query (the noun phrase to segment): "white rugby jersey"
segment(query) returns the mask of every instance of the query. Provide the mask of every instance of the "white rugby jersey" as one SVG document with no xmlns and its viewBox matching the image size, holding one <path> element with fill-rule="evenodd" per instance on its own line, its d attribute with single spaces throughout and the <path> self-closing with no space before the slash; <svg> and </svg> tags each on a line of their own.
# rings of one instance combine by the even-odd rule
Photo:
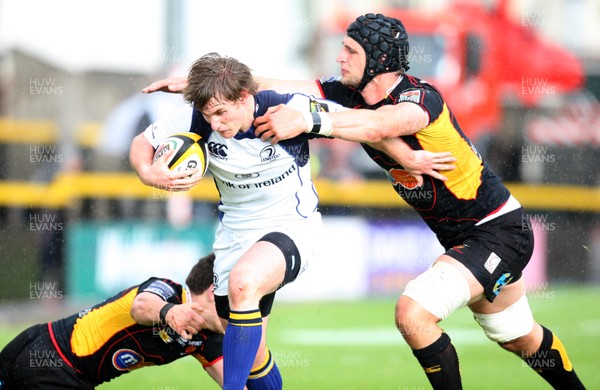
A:
<svg viewBox="0 0 600 390">
<path fill-rule="evenodd" d="M 254 126 L 230 139 L 223 138 L 218 132 L 212 130 L 200 111 L 190 108 L 166 119 L 157 121 L 148 127 L 144 133 L 145 138 L 156 148 L 169 136 L 179 132 L 190 131 L 201 135 L 207 143 L 209 152 L 209 159 L 208 169 L 212 175 L 220 195 L 219 209 L 221 222 L 226 226 L 233 229 L 260 229 L 290 221 L 303 220 L 318 211 L 318 196 L 311 177 L 308 139 L 319 136 L 305 132 L 294 138 L 272 145 L 255 136 Z M 279 94 L 272 91 L 261 91 L 255 97 L 255 118 L 264 115 L 268 108 L 283 103 L 291 106 L 299 111 L 337 111 L 346 109 L 335 103 L 319 99 L 319 104 L 315 104 L 314 98 L 299 94 Z"/>
</svg>

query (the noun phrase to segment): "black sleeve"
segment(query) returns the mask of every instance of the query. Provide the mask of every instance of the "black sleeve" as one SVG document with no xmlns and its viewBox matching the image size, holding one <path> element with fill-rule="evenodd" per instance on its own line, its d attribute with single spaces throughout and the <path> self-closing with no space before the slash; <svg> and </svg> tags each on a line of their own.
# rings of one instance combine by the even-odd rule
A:
<svg viewBox="0 0 600 390">
<path fill-rule="evenodd" d="M 427 88 L 411 88 L 403 91 L 397 96 L 396 101 L 397 103 L 408 102 L 417 104 L 427 112 L 429 116 L 429 124 L 436 120 L 442 112 L 444 103 L 440 95 L 436 90 Z"/>
<path fill-rule="evenodd" d="M 349 108 L 356 108 L 364 104 L 363 103 L 362 97 L 359 92 L 342 84 L 339 77 L 329 77 L 316 80 L 322 92 L 324 98 L 335 102 Z"/>
</svg>

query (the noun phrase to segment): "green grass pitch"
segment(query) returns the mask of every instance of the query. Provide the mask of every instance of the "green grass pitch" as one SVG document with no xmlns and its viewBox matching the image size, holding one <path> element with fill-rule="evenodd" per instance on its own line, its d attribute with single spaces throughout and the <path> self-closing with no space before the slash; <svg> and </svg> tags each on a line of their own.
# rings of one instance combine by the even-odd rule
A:
<svg viewBox="0 0 600 390">
<path fill-rule="evenodd" d="M 290 303 L 276 302 L 269 324 L 268 343 L 282 372 L 285 389 L 350 389 L 354 390 L 381 389 L 409 390 L 431 389 L 424 374 L 394 326 L 394 299 L 368 301 L 312 303 Z M 562 287 L 549 285 L 542 290 L 529 293 L 529 299 L 536 319 L 557 333 L 563 342 L 578 374 L 588 389 L 600 389 L 600 287 Z M 452 338 L 459 354 L 464 389 L 549 389 L 546 383 L 516 357 L 487 340 L 467 309 L 462 309 L 443 322 L 442 326 Z M 140 369 L 99 387 L 100 390 L 119 389 L 177 390 L 192 389 L 218 389 L 195 360 L 189 357 L 165 366 Z M 4 345 L 24 327 L 4 327 L 0 326 L 0 347 Z"/>
</svg>

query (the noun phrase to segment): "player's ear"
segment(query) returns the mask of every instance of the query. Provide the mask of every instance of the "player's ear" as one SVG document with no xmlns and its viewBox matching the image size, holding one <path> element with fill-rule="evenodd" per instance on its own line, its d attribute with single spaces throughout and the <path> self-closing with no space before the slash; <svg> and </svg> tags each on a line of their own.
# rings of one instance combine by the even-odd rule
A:
<svg viewBox="0 0 600 390">
<path fill-rule="evenodd" d="M 209 302 L 213 303 L 213 305 L 215 301 L 214 288 L 215 287 L 214 284 L 211 284 L 209 288 L 207 290 L 207 295 Z"/>
<path fill-rule="evenodd" d="M 245 89 L 241 91 L 241 95 L 240 100 L 242 103 L 246 103 L 246 102 L 250 96 L 250 94 L 248 90 Z"/>
</svg>

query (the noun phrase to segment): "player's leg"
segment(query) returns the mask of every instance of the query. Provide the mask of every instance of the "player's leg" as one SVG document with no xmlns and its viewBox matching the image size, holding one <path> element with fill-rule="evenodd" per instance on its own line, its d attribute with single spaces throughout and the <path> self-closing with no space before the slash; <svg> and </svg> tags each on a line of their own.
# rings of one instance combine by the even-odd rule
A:
<svg viewBox="0 0 600 390">
<path fill-rule="evenodd" d="M 516 354 L 556 389 L 585 389 L 574 370 L 573 366 L 561 341 L 548 329 L 535 322 L 525 294 L 525 283 L 522 276 L 518 281 L 504 287 L 493 303 L 483 299 L 469 305 L 477 321 L 482 327 L 487 337 L 496 342 L 505 349 Z"/>
<path fill-rule="evenodd" d="M 246 382 L 256 357 L 263 334 L 262 316 L 259 304 L 262 297 L 274 292 L 282 285 L 294 279 L 298 273 L 300 262 L 300 256 L 297 248 L 293 240 L 283 233 L 269 233 L 252 246 L 240 259 L 233 268 L 229 276 L 229 285 L 228 290 L 230 310 L 229 319 L 223 343 L 224 365 L 224 388 L 243 388 Z"/>
<path fill-rule="evenodd" d="M 275 361 L 267 347 L 266 334 L 268 319 L 274 301 L 275 293 L 271 293 L 262 298 L 259 304 L 262 317 L 262 335 L 258 350 L 246 385 L 249 390 L 254 390 L 258 389 L 267 390 L 278 390 L 282 388 L 282 380 L 281 375 Z M 223 327 L 227 328 L 227 321 L 223 318 L 228 318 L 229 314 L 229 305 L 227 296 L 216 296 L 217 309 L 220 316 L 224 322 Z"/>
<path fill-rule="evenodd" d="M 266 296 L 261 299 L 260 306 L 261 312 L 263 316 L 263 330 L 261 342 L 258 349 L 255 360 L 246 383 L 247 390 L 278 390 L 282 389 L 282 378 L 276 363 L 270 351 L 267 347 L 266 337 L 266 333 L 268 318 L 274 300 L 275 292 Z"/>
<path fill-rule="evenodd" d="M 2 382 L 0 389 L 4 390 L 11 389 L 16 389 L 23 386 L 21 382 L 21 378 L 30 374 L 27 370 L 28 365 L 21 365 L 19 362 L 20 358 L 29 350 L 28 346 L 32 343 L 39 333 L 34 326 L 23 331 L 19 334 L 0 351 L 0 382 Z"/>
<path fill-rule="evenodd" d="M 250 373 L 249 378 L 246 384 L 248 390 L 280 390 L 283 386 L 282 378 L 277 365 L 269 349 L 265 347 L 265 356 L 263 361 L 255 369 L 254 367 Z"/>
<path fill-rule="evenodd" d="M 396 305 L 396 324 L 424 371 L 434 389 L 462 389 L 459 367 L 458 356 L 449 336 L 438 326 L 438 322 L 444 319 L 456 310 L 466 305 L 473 298 L 481 295 L 483 289 L 468 269 L 456 260 L 446 255 L 442 255 L 436 261 L 433 266 L 409 283 Z"/>
<path fill-rule="evenodd" d="M 4 383 L 1 389 L 6 390 L 20 389 L 43 390 L 51 388 L 87 390 L 93 389 L 92 385 L 81 380 L 78 375 L 60 355 L 51 341 L 48 330 L 48 324 L 38 324 L 26 329 L 8 344 L 4 348 L 0 353 L 0 377 Z"/>
<path fill-rule="evenodd" d="M 280 390 L 283 386 L 282 378 L 275 360 L 266 345 L 266 324 L 263 327 L 263 338 L 259 347 L 254 364 L 250 372 L 246 386 L 248 390 Z M 268 322 L 268 317 L 263 317 L 263 323 Z"/>
</svg>

